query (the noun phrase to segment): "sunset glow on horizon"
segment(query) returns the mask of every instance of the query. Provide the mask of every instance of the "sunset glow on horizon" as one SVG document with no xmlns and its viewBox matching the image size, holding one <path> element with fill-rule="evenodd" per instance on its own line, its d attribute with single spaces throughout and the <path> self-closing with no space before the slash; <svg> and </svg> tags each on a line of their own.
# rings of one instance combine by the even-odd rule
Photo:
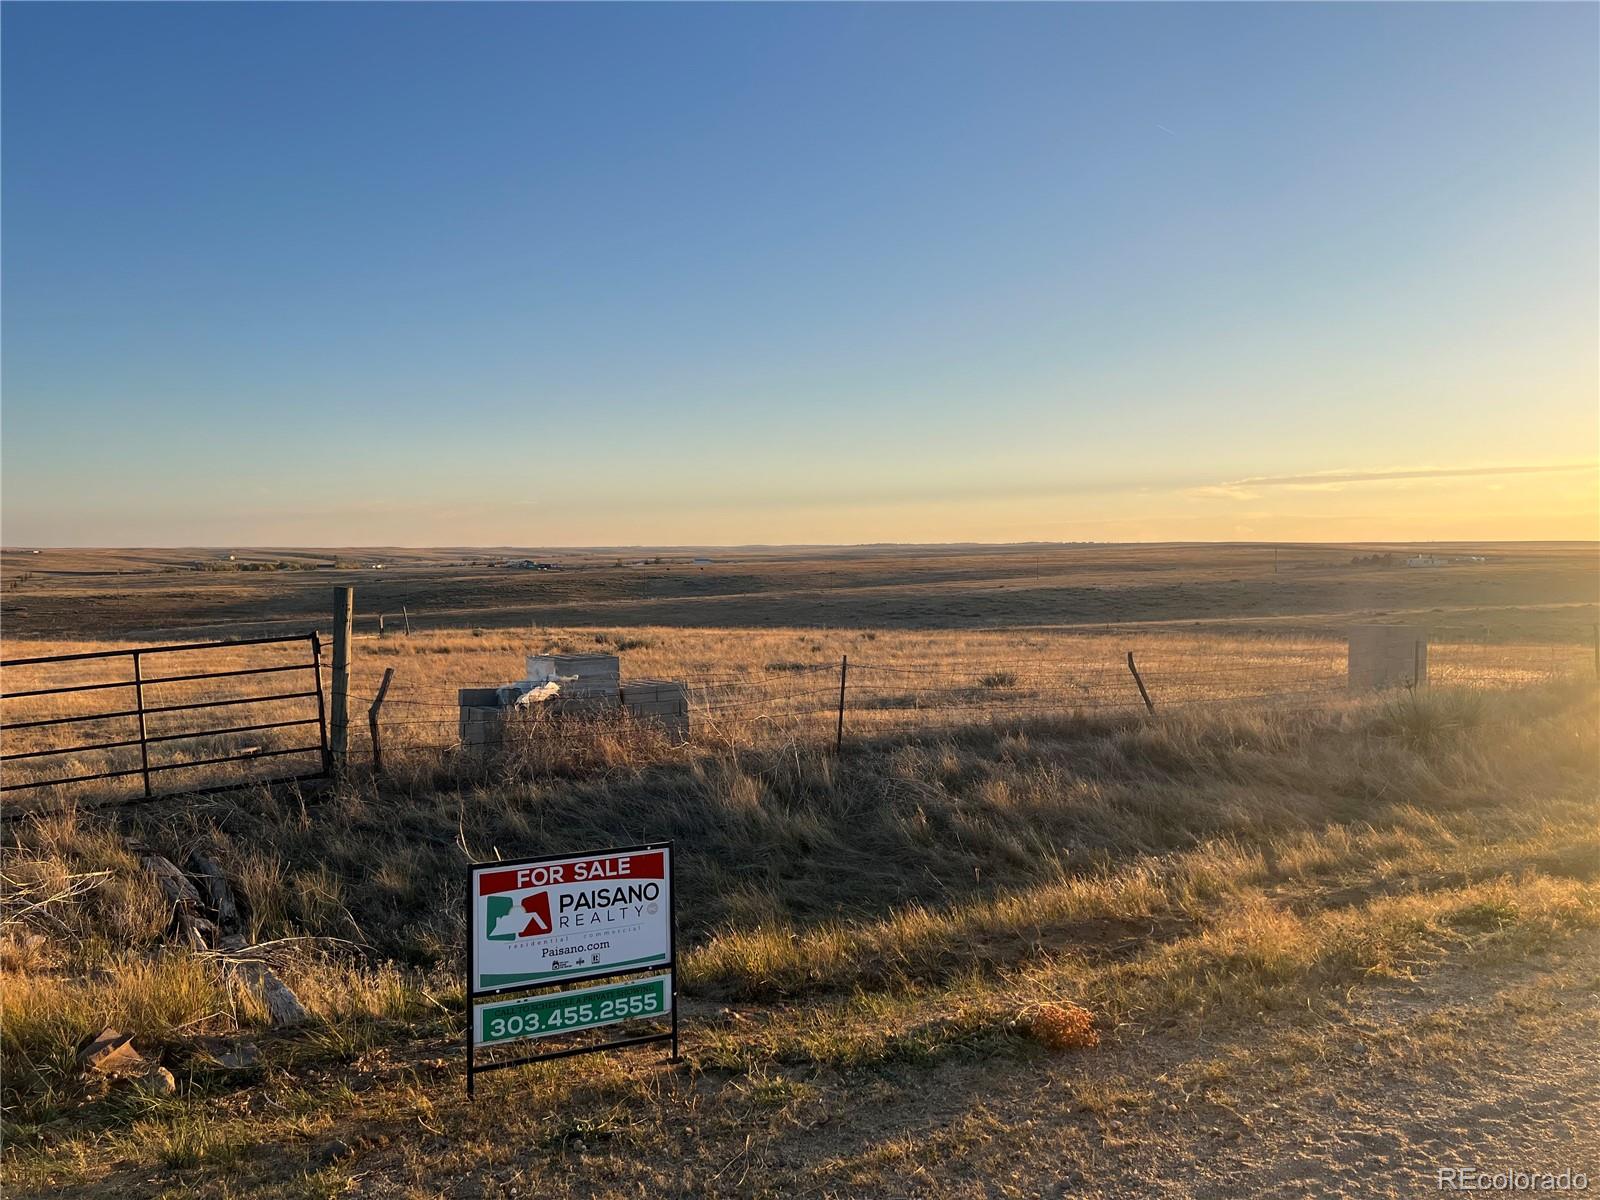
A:
<svg viewBox="0 0 1600 1200">
<path fill-rule="evenodd" d="M 8 5 L 4 11 L 3 539 L 7 545 L 676 545 L 986 541 L 1400 541 L 1600 538 L 1600 7 L 1586 6 L 850 6 Z"/>
</svg>

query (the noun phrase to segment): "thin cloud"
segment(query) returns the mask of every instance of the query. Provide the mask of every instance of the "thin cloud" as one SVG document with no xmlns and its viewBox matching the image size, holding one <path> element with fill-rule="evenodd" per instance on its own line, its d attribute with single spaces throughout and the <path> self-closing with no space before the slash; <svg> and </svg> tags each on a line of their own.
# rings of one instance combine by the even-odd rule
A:
<svg viewBox="0 0 1600 1200">
<path fill-rule="evenodd" d="M 1468 478 L 1474 475 L 1552 475 L 1573 470 L 1600 470 L 1600 462 L 1555 462 L 1541 466 L 1505 467 L 1413 467 L 1401 470 L 1317 470 L 1308 475 L 1256 475 L 1229 483 L 1236 488 L 1289 488 L 1300 483 L 1374 483 L 1393 478 Z"/>
<path fill-rule="evenodd" d="M 1578 463 L 1449 468 L 1415 468 L 1367 471 L 1336 470 L 1295 475 L 1250 477 L 1213 486 L 1201 490 L 1224 490 L 1269 487 L 1293 487 L 1403 480 L 1481 477 L 1515 475 L 1590 472 L 1600 470 L 1600 462 L 1591 461 Z"/>
</svg>

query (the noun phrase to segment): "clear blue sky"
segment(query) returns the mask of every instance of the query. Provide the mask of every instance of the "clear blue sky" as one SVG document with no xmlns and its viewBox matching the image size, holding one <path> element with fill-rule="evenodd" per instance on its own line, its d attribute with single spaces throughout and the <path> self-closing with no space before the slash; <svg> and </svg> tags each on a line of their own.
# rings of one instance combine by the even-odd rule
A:
<svg viewBox="0 0 1600 1200">
<path fill-rule="evenodd" d="M 4 5 L 3 536 L 8 544 L 568 544 L 1080 538 L 1595 536 L 1600 324 L 1600 9 L 1593 5 L 682 6 L 11 4 Z"/>
</svg>

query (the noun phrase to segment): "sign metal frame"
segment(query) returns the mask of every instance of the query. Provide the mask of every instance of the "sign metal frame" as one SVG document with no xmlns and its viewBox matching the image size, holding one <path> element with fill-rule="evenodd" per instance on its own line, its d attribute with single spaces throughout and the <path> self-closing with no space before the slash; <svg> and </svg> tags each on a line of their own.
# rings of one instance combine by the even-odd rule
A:
<svg viewBox="0 0 1600 1200">
<path fill-rule="evenodd" d="M 480 1074 L 583 1054 L 661 1042 L 671 1042 L 670 1062 L 679 1063 L 679 993 L 676 960 L 676 858 L 672 839 L 636 845 L 467 864 L 467 940 L 465 969 L 466 1045 L 466 1089 L 469 1100 L 475 1096 L 475 1077 Z M 479 871 L 487 869 L 513 869 L 578 858 L 637 854 L 666 850 L 668 894 L 667 961 L 618 968 L 568 981 L 542 981 L 476 989 L 475 880 Z M 670 1027 L 669 1031 L 574 1046 L 481 1064 L 477 1063 L 476 1000 L 550 987 L 557 983 L 581 982 L 587 985 L 621 976 L 659 974 L 664 970 L 670 977 Z M 561 989 L 547 994 L 559 995 Z"/>
</svg>

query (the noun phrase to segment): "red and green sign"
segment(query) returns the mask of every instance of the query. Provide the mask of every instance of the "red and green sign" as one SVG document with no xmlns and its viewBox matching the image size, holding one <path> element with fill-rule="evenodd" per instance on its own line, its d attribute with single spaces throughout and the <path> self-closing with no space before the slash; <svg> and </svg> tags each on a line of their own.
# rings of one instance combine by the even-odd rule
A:
<svg viewBox="0 0 1600 1200">
<path fill-rule="evenodd" d="M 477 1074 L 565 1056 L 670 1041 L 672 1062 L 679 1062 L 672 843 L 659 843 L 579 854 L 470 864 L 467 881 L 467 1091 L 470 1098 Z M 547 1050 L 517 1056 L 510 1043 L 576 1033 L 627 1023 L 636 1027 L 619 1038 L 579 1038 Z M 567 987 L 587 979 L 589 986 Z"/>
<path fill-rule="evenodd" d="M 473 992 L 483 992 L 568 981 L 667 964 L 671 956 L 670 848 L 662 847 L 640 851 L 606 852 L 521 864 L 485 864 L 474 867 L 472 879 Z"/>
</svg>

